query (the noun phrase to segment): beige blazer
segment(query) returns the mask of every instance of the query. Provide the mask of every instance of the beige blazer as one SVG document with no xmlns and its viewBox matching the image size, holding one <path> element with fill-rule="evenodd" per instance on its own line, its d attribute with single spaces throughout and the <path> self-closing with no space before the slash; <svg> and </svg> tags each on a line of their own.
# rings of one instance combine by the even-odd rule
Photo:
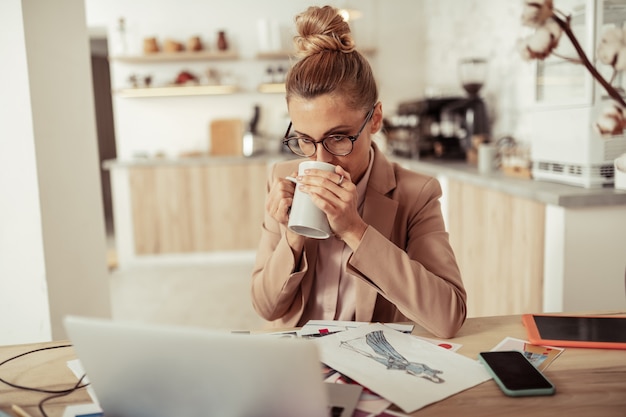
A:
<svg viewBox="0 0 626 417">
<path fill-rule="evenodd" d="M 390 161 L 374 146 L 375 156 L 364 202 L 363 219 L 369 225 L 359 246 L 348 259 L 347 270 L 357 277 L 357 300 L 355 320 L 367 322 L 393 322 L 412 321 L 422 326 L 437 336 L 446 338 L 454 336 L 466 319 L 466 294 L 454 254 L 450 246 L 440 207 L 441 187 L 436 179 L 405 169 Z M 252 275 L 252 302 L 257 312 L 275 327 L 296 327 L 318 317 L 305 317 L 304 306 L 311 294 L 318 251 L 318 240 L 307 238 L 300 263 L 296 266 L 294 256 L 285 238 L 286 226 L 278 224 L 266 211 L 256 260 Z M 298 169 L 299 159 L 277 163 L 273 168 L 268 183 L 268 190 L 274 178 L 290 175 Z"/>
</svg>

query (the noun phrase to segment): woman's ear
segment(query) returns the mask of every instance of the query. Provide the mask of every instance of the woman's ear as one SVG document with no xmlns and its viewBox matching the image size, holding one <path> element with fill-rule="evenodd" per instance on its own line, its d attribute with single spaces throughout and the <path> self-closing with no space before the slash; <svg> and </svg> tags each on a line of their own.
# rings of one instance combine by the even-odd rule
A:
<svg viewBox="0 0 626 417">
<path fill-rule="evenodd" d="M 381 129 L 383 124 L 383 120 L 382 103 L 378 102 L 375 106 L 374 112 L 372 116 L 372 122 L 370 126 L 370 133 L 372 134 L 376 133 Z"/>
</svg>

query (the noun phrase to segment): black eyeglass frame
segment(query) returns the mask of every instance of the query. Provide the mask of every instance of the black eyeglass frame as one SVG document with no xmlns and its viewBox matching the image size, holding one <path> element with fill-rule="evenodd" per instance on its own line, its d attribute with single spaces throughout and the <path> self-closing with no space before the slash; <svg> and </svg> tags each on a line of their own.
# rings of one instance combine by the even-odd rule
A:
<svg viewBox="0 0 626 417">
<path fill-rule="evenodd" d="M 337 156 L 347 156 L 354 150 L 354 142 L 357 140 L 367 124 L 372 118 L 377 102 L 367 114 L 363 123 L 358 132 L 354 135 L 329 135 L 318 141 L 306 139 L 309 142 L 315 145 L 314 152 L 309 155 L 302 154 L 295 152 L 289 144 L 293 140 L 299 141 L 303 138 L 288 137 L 292 126 L 292 122 L 290 122 L 283 139 L 283 144 L 289 148 L 291 152 L 299 156 L 306 157 L 311 157 L 315 155 L 317 151 L 317 145 L 321 143 L 325 150 L 331 154 Z M 328 139 L 339 136 L 349 139 L 351 143 L 351 149 L 346 153 L 335 153 L 329 149 L 325 142 Z"/>
</svg>

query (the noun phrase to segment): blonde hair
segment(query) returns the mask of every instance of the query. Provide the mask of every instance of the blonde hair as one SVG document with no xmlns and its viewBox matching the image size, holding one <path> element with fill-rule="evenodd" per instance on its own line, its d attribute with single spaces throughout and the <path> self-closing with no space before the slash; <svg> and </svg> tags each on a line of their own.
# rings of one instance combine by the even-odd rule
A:
<svg viewBox="0 0 626 417">
<path fill-rule="evenodd" d="M 354 109 L 369 110 L 378 100 L 377 86 L 369 63 L 356 49 L 349 25 L 341 16 L 336 8 L 330 6 L 318 7 L 313 6 L 296 16 L 295 21 L 298 34 L 294 39 L 298 60 L 287 73 L 286 82 L 286 96 L 288 103 L 291 97 L 310 99 L 326 94 L 340 96 L 345 99 L 348 106 Z"/>
</svg>

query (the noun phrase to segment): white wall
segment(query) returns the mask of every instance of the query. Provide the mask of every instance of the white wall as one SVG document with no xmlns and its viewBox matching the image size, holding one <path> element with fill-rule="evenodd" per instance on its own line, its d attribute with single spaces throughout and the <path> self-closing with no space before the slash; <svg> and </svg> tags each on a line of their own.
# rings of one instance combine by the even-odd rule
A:
<svg viewBox="0 0 626 417">
<path fill-rule="evenodd" d="M 51 338 L 51 326 L 48 316 L 48 302 L 45 269 L 37 167 L 26 55 L 22 9 L 19 1 L 2 1 L 0 5 L 0 18 L 3 28 L 0 32 L 0 56 L 13 59 L 3 59 L 0 68 L 0 126 L 0 205 L 0 345 Z"/>
<path fill-rule="evenodd" d="M 562 207 L 547 205 L 544 267 L 544 296 L 543 307 L 545 312 L 575 311 L 623 310 L 626 304 L 626 254 L 626 206 L 613 206 L 566 209 Z"/>
<path fill-rule="evenodd" d="M 425 59 L 427 44 L 428 19 L 424 11 L 426 1 L 404 0 L 381 1 L 377 0 L 375 12 L 376 24 L 372 26 L 372 43 L 377 49 L 376 60 L 374 68 L 380 91 L 380 96 L 385 114 L 390 115 L 395 112 L 398 104 L 405 101 L 410 101 L 423 97 L 426 87 L 426 70 L 429 64 Z"/>
<path fill-rule="evenodd" d="M 162 46 L 165 39 L 170 38 L 185 44 L 190 37 L 198 35 L 209 50 L 216 50 L 216 35 L 219 30 L 225 30 L 231 48 L 239 54 L 240 60 L 223 62 L 192 62 L 131 65 L 112 61 L 112 88 L 129 87 L 128 77 L 132 74 L 153 76 L 153 85 L 163 85 L 174 80 L 180 70 L 189 70 L 201 78 L 211 68 L 234 77 L 243 92 L 234 95 L 154 98 L 128 98 L 114 97 L 114 104 L 118 158 L 128 159 L 140 154 L 153 155 L 160 152 L 173 157 L 188 151 L 207 151 L 210 147 L 209 126 L 211 121 L 218 118 L 238 118 L 246 122 L 251 118 L 254 104 L 261 105 L 260 131 L 276 142 L 276 150 L 287 123 L 285 99 L 283 94 L 258 94 L 256 90 L 264 75 L 268 65 L 289 65 L 289 60 L 255 60 L 260 48 L 258 25 L 260 19 L 273 20 L 283 30 L 283 49 L 291 50 L 291 38 L 294 32 L 293 24 L 294 16 L 312 4 L 325 4 L 325 2 L 271 0 L 261 2 L 252 0 L 238 1 L 231 7 L 225 7 L 217 2 L 188 0 L 177 1 L 163 0 L 148 2 L 113 0 L 86 0 L 87 21 L 92 30 L 104 27 L 109 34 L 111 55 L 119 54 L 117 23 L 122 16 L 127 23 L 128 54 L 142 54 L 143 38 L 155 36 Z M 370 47 L 374 19 L 373 0 L 359 2 L 358 6 L 364 13 L 364 17 L 353 24 L 357 46 Z"/>
<path fill-rule="evenodd" d="M 489 64 L 487 81 L 481 92 L 487 103 L 494 126 L 492 133 L 495 139 L 505 135 L 513 135 L 521 141 L 529 141 L 528 125 L 525 119 L 525 113 L 532 103 L 534 82 L 532 75 L 534 64 L 522 60 L 516 48 L 516 41 L 523 35 L 525 30 L 521 23 L 522 1 L 482 0 L 437 0 L 435 1 L 423 1 L 426 29 L 425 48 L 423 62 L 427 85 L 437 91 L 463 93 L 458 81 L 457 64 L 461 58 L 480 57 L 488 58 Z"/>
<path fill-rule="evenodd" d="M 67 314 L 110 316 L 110 307 L 103 211 L 101 201 L 88 37 L 82 0 L 58 0 L 52 3 L 34 0 L 9 0 L 0 3 L 0 54 L 3 63 L 0 67 L 1 88 L 0 107 L 0 344 L 40 341 L 66 338 L 61 319 Z"/>
<path fill-rule="evenodd" d="M 400 102 L 423 98 L 427 91 L 439 91 L 445 94 L 463 93 L 457 78 L 458 59 L 481 55 L 490 59 L 489 78 L 483 90 L 494 124 L 494 137 L 514 135 L 523 141 L 528 140 L 528 126 L 523 116 L 530 102 L 532 63 L 523 62 L 514 46 L 524 30 L 520 22 L 522 2 L 494 0 L 394 0 L 332 1 L 238 0 L 233 7 L 218 7 L 217 2 L 190 0 L 125 1 L 121 0 L 86 0 L 87 25 L 93 30 L 100 28 L 108 31 L 112 55 L 120 51 L 116 28 L 119 17 L 124 17 L 127 23 L 127 49 L 129 53 L 141 53 L 143 37 L 156 36 L 160 42 L 169 37 L 184 43 L 192 36 L 197 35 L 214 50 L 217 30 L 225 30 L 232 45 L 242 57 L 241 61 L 222 63 L 159 64 L 150 66 L 114 64 L 112 74 L 114 88 L 129 85 L 127 79 L 130 74 L 154 75 L 156 85 L 172 80 L 181 69 L 189 69 L 200 75 L 210 66 L 235 75 L 247 93 L 228 97 L 209 97 L 142 99 L 114 98 L 119 157 L 125 159 L 140 153 L 163 153 L 175 156 L 180 152 L 197 150 L 206 151 L 209 147 L 208 127 L 211 120 L 221 117 L 234 117 L 249 120 L 254 103 L 262 105 L 261 130 L 273 139 L 278 139 L 283 132 L 286 119 L 286 108 L 282 95 L 262 95 L 253 93 L 269 62 L 253 60 L 259 49 L 258 19 L 273 19 L 283 28 L 283 48 L 289 49 L 289 39 L 293 32 L 293 17 L 311 4 L 355 7 L 363 11 L 363 18 L 352 23 L 358 47 L 375 47 L 377 54 L 369 57 L 380 85 L 380 94 L 386 114 L 392 115 Z"/>
</svg>

